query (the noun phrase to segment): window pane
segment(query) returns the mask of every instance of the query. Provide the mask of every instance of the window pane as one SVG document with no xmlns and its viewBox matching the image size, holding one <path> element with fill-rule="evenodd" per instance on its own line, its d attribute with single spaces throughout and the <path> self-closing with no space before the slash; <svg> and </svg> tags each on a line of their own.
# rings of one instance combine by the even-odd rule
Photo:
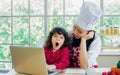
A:
<svg viewBox="0 0 120 75">
<path fill-rule="evenodd" d="M 38 17 L 32 17 L 30 20 L 31 26 L 30 33 L 31 31 L 30 38 L 31 36 L 30 42 L 31 40 L 31 44 L 37 44 L 39 42 L 37 41 L 44 40 L 45 39 L 44 32 L 44 18 Z"/>
<path fill-rule="evenodd" d="M 73 26 L 75 25 L 76 21 L 76 17 L 65 17 L 65 26 L 64 26 L 66 30 L 67 28 L 67 31 L 69 31 L 73 30 Z"/>
<path fill-rule="evenodd" d="M 95 23 L 95 28 L 94 28 L 96 32 L 96 33 L 100 33 L 100 27 L 101 29 L 100 23 L 100 19 L 97 23 L 96 25 Z"/>
<path fill-rule="evenodd" d="M 76 0 L 65 0 L 65 14 L 68 15 L 74 15 L 79 14 L 81 5 L 82 5 L 83 0 L 78 0 L 80 1 Z"/>
<path fill-rule="evenodd" d="M 11 59 L 10 54 L 9 45 L 0 45 L 0 62 L 2 60 L 6 61 L 10 61 L 10 57 Z"/>
<path fill-rule="evenodd" d="M 119 47 L 120 43 L 120 38 L 119 40 L 120 36 L 114 35 L 115 36 L 111 35 L 107 35 L 109 36 L 103 36 L 103 44 L 101 45 L 106 46 L 115 47 Z"/>
<path fill-rule="evenodd" d="M 14 18 L 13 19 L 13 43 L 16 44 L 28 44 L 29 42 L 29 18 L 25 17 L 22 17 L 18 18 L 20 17 L 16 17 Z"/>
<path fill-rule="evenodd" d="M 28 0 L 13 0 L 13 15 L 28 15 Z"/>
<path fill-rule="evenodd" d="M 7 17 L 0 17 L 0 43 L 11 43 L 11 35 L 10 37 L 11 33 L 11 18 Z"/>
<path fill-rule="evenodd" d="M 11 69 L 12 69 L 12 63 L 10 62 L 0 62 L 0 68 Z"/>
<path fill-rule="evenodd" d="M 120 17 L 104 17 L 104 25 L 115 25 L 120 27 Z"/>
<path fill-rule="evenodd" d="M 10 16 L 11 14 L 11 0 L 0 0 L 0 16 Z"/>
<path fill-rule="evenodd" d="M 11 60 L 10 52 L 9 47 L 9 45 L 0 45 L 0 61 L 8 61 L 6 62 L 0 62 L 0 68 L 12 68 L 12 63 L 10 62 Z"/>
<path fill-rule="evenodd" d="M 118 17 L 105 17 L 104 20 L 104 24 L 107 28 L 109 25 L 111 32 L 110 30 L 110 34 L 113 34 L 114 33 L 112 29 L 114 29 L 114 27 L 120 27 L 120 18 Z M 112 36 L 103 36 L 103 43 L 104 41 L 103 45 L 110 46 L 114 46 L 112 44 L 116 42 L 119 43 L 120 43 L 120 38 L 119 40 L 120 36 L 114 35 L 110 35 Z M 120 30 L 119 31 L 120 33 Z"/>
<path fill-rule="evenodd" d="M 35 0 L 30 0 L 30 14 L 33 15 L 44 15 L 44 0 L 37 0 L 33 1 Z"/>
<path fill-rule="evenodd" d="M 48 10 L 48 14 L 51 15 L 63 15 L 63 0 L 48 0 L 48 8 L 47 6 Z"/>
<path fill-rule="evenodd" d="M 104 14 L 107 15 L 120 15 L 120 0 L 104 0 Z"/>
<path fill-rule="evenodd" d="M 48 19 L 48 23 L 49 29 L 47 30 L 51 31 L 51 29 L 57 26 L 61 26 L 64 27 L 63 21 L 63 17 L 49 17 Z"/>
<path fill-rule="evenodd" d="M 65 0 L 65 14 L 68 15 L 74 15 L 79 14 L 81 6 L 82 6 L 83 0 L 78 0 L 80 1 L 76 0 Z M 100 0 L 91 0 L 91 2 L 96 3 L 99 7 L 100 5 Z"/>
</svg>

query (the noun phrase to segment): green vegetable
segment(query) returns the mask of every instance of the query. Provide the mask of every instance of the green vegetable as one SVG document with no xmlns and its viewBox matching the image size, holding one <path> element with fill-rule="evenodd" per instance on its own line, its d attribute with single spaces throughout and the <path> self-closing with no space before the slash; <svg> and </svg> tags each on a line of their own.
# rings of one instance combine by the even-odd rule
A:
<svg viewBox="0 0 120 75">
<path fill-rule="evenodd" d="M 117 68 L 119 68 L 120 70 L 120 59 L 117 64 Z"/>
</svg>

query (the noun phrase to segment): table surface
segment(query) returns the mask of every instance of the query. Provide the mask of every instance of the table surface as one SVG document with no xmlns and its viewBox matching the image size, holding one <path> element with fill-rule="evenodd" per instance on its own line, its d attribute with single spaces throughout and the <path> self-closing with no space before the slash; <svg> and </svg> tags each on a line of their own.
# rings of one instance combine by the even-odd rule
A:
<svg viewBox="0 0 120 75">
<path fill-rule="evenodd" d="M 83 72 L 83 70 L 87 73 L 87 75 L 102 75 L 102 72 L 106 72 L 110 71 L 110 68 L 91 68 L 86 70 L 82 69 L 76 68 L 68 68 L 62 72 L 56 75 L 84 75 L 86 74 L 82 74 Z M 13 70 L 12 70 L 7 73 L 0 73 L 0 75 L 26 75 L 24 74 L 17 74 L 19 73 L 15 74 L 17 73 Z M 68 70 L 69 70 L 69 71 L 68 72 Z"/>
</svg>

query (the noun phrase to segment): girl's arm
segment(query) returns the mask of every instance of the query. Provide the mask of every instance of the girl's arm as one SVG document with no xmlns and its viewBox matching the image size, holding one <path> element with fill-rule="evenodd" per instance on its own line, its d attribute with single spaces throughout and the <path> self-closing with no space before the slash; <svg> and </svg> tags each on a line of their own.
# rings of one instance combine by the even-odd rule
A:
<svg viewBox="0 0 120 75">
<path fill-rule="evenodd" d="M 47 68 L 49 72 L 52 72 L 56 70 L 56 66 L 54 65 L 47 65 Z"/>
<path fill-rule="evenodd" d="M 69 56 L 69 50 L 66 46 L 64 49 L 63 47 L 61 59 L 56 63 L 55 62 L 56 69 L 64 69 L 68 67 L 70 63 Z"/>
</svg>

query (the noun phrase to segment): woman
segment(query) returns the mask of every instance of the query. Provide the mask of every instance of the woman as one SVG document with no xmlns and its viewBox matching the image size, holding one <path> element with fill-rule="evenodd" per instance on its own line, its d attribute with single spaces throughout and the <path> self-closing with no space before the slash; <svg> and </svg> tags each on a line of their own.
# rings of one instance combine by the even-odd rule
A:
<svg viewBox="0 0 120 75">
<path fill-rule="evenodd" d="M 70 36 L 72 39 L 72 49 L 70 51 L 70 67 L 79 67 L 83 69 L 86 69 L 90 67 L 92 68 L 93 67 L 97 67 L 97 64 L 96 59 L 99 54 L 101 47 L 101 41 L 100 37 L 99 37 L 95 34 L 94 27 L 102 13 L 101 9 L 95 4 L 90 2 L 84 2 L 81 9 L 80 13 L 77 20 L 76 25 L 74 25 L 73 31 L 70 35 Z"/>
</svg>

